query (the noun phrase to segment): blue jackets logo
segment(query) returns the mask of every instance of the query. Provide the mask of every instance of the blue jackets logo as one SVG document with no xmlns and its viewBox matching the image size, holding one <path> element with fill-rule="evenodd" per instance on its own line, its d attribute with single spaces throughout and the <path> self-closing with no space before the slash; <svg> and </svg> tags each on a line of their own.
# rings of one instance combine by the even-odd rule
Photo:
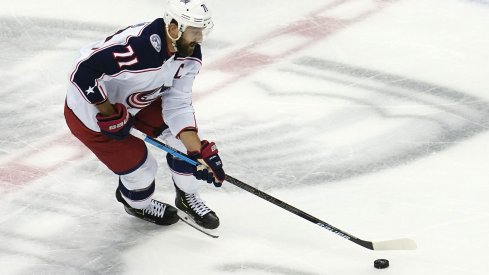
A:
<svg viewBox="0 0 489 275">
<path fill-rule="evenodd" d="M 162 45 L 160 36 L 156 34 L 154 34 L 150 36 L 150 40 L 152 45 L 158 53 L 162 50 L 161 49 Z"/>
<path fill-rule="evenodd" d="M 169 87 L 162 86 L 162 87 L 157 88 L 152 90 L 139 92 L 134 93 L 128 96 L 126 101 L 129 106 L 133 108 L 141 109 L 148 106 L 159 97 L 164 93 L 164 91 L 168 89 Z"/>
</svg>

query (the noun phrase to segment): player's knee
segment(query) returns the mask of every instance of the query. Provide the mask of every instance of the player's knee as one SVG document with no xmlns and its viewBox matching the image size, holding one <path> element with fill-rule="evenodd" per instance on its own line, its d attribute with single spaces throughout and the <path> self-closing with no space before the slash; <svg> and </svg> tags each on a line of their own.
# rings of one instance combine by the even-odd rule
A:
<svg viewBox="0 0 489 275">
<path fill-rule="evenodd" d="M 124 185 L 130 189 L 136 189 L 143 188 L 149 185 L 153 181 L 154 181 L 158 166 L 156 159 L 152 155 L 148 153 L 145 161 L 141 165 L 131 172 L 126 174 L 120 175 L 121 180 Z"/>
</svg>

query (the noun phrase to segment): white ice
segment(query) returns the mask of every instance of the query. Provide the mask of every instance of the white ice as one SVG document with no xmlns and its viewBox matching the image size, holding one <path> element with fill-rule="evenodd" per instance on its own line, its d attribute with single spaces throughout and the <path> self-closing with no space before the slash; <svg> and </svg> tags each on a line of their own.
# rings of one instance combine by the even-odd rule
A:
<svg viewBox="0 0 489 275">
<path fill-rule="evenodd" d="M 194 87 L 194 105 L 204 137 L 217 142 L 227 173 L 345 231 L 365 240 L 415 239 L 419 249 L 410 251 L 369 251 L 228 183 L 219 190 L 205 185 L 202 196 L 221 218 L 220 239 L 212 239 L 181 223 L 168 227 L 159 227 L 128 216 L 113 195 L 118 179 L 69 133 L 62 114 L 67 78 L 78 49 L 123 27 L 162 16 L 163 1 L 143 0 L 67 1 L 1 0 L 0 10 L 0 274 L 276 274 L 299 275 L 336 274 L 406 274 L 489 275 L 489 193 L 487 168 L 489 161 L 489 65 L 489 0 L 305 0 L 259 0 L 207 1 L 214 14 L 215 29 L 204 45 L 204 65 Z M 155 198 L 172 203 L 174 194 L 162 152 L 152 148 L 151 152 L 161 160 Z M 374 270 L 373 261 L 378 258 L 389 258 L 391 266 L 384 270 Z"/>
</svg>

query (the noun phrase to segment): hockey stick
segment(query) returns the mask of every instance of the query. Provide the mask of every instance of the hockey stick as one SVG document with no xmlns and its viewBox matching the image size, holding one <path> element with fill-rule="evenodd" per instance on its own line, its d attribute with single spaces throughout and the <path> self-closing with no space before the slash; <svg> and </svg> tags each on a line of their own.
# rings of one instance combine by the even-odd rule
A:
<svg viewBox="0 0 489 275">
<path fill-rule="evenodd" d="M 358 238 L 327 223 L 303 211 L 280 200 L 239 180 L 229 175 L 226 175 L 226 181 L 234 185 L 282 208 L 323 228 L 337 235 L 361 246 L 371 250 L 412 250 L 417 248 L 416 243 L 411 239 L 406 238 L 382 241 L 366 241 Z M 133 128 L 131 132 L 132 135 L 145 141 L 190 164 L 195 166 L 200 164 L 196 161 L 189 158 L 183 153 L 155 139 L 150 137 L 138 130 Z"/>
</svg>

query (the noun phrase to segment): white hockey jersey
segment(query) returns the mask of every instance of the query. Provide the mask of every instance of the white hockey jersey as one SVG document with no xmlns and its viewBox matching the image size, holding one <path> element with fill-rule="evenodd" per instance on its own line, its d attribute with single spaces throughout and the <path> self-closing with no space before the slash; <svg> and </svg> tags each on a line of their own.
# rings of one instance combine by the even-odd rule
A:
<svg viewBox="0 0 489 275">
<path fill-rule="evenodd" d="M 98 104 L 108 100 L 112 103 L 120 103 L 125 105 L 130 113 L 134 115 L 161 96 L 164 122 L 168 125 L 172 134 L 176 136 L 185 128 L 197 128 L 191 98 L 193 82 L 201 67 L 201 45 L 197 45 L 191 57 L 182 58 L 167 52 L 164 20 L 160 18 L 150 23 L 144 23 L 128 27 L 115 33 L 104 40 L 93 43 L 81 49 L 81 54 L 70 77 L 67 95 L 67 105 L 84 124 L 93 131 L 100 131 L 95 118 L 98 110 L 94 104 Z"/>
</svg>

